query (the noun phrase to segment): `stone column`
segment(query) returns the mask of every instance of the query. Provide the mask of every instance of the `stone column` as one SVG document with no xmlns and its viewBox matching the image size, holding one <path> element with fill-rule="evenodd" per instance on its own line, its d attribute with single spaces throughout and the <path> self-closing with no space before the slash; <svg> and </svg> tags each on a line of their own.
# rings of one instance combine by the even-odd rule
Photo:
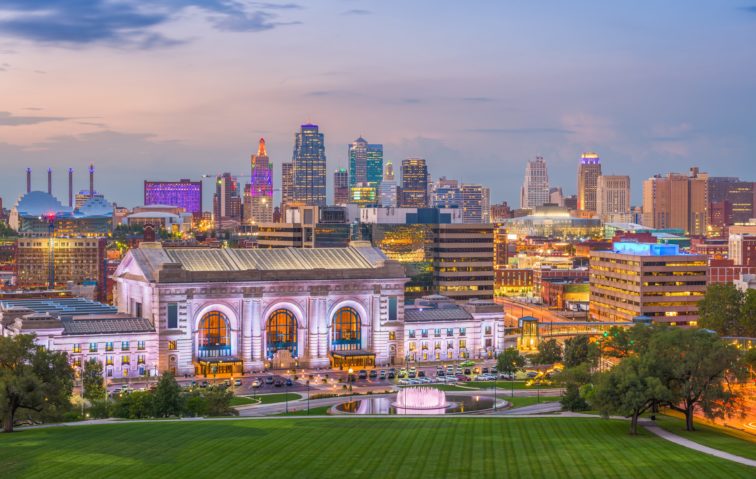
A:
<svg viewBox="0 0 756 479">
<path fill-rule="evenodd" d="M 256 370 L 258 371 L 263 369 L 263 350 L 261 326 L 262 300 L 262 296 L 263 292 L 262 288 L 247 288 L 244 292 L 244 342 L 245 346 L 244 355 L 245 366 L 247 370 Z"/>
<path fill-rule="evenodd" d="M 318 330 L 318 360 L 328 362 L 328 329 L 327 306 L 326 297 L 319 297 L 316 302 L 317 306 Z"/>
<path fill-rule="evenodd" d="M 244 365 L 245 370 L 249 368 L 249 363 L 252 359 L 252 324 L 254 320 L 252 312 L 252 306 L 253 300 L 245 296 L 242 301 L 241 335 L 241 355 Z"/>
</svg>

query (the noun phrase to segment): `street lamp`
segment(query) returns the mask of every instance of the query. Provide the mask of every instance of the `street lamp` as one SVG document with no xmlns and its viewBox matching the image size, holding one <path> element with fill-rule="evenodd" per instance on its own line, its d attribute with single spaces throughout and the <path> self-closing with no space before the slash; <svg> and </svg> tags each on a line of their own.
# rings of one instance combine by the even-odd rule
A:
<svg viewBox="0 0 756 479">
<path fill-rule="evenodd" d="M 310 409 L 310 380 L 308 380 L 306 381 L 307 391 L 307 414 L 309 417 Z"/>
</svg>

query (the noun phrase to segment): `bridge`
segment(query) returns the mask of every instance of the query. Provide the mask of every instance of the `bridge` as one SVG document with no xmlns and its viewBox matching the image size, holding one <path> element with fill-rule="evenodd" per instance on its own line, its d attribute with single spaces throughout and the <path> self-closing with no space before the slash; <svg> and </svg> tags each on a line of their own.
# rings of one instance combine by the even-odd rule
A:
<svg viewBox="0 0 756 479">
<path fill-rule="evenodd" d="M 584 321 L 542 321 L 532 316 L 525 316 L 518 319 L 519 329 L 519 336 L 517 340 L 519 350 L 525 351 L 537 349 L 538 345 L 542 340 L 554 338 L 560 340 L 572 337 L 581 336 L 602 336 L 607 334 L 611 328 L 616 327 L 628 328 L 634 326 L 637 322 L 606 322 Z"/>
</svg>

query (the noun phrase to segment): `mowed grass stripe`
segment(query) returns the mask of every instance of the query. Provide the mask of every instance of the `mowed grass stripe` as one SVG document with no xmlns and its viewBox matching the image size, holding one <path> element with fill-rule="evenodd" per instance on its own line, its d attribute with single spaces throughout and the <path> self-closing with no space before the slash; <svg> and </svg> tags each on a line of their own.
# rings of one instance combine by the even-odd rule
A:
<svg viewBox="0 0 756 479">
<path fill-rule="evenodd" d="M 414 478 L 517 477 L 635 477 L 646 479 L 677 477 L 753 477 L 753 469 L 692 451 L 647 434 L 636 437 L 628 436 L 626 422 L 576 418 L 345 418 L 296 419 L 138 423 L 31 430 L 0 436 L 0 461 L 3 478 L 34 477 L 61 479 L 69 477 L 257 477 L 294 479 L 300 477 L 410 477 Z"/>
</svg>

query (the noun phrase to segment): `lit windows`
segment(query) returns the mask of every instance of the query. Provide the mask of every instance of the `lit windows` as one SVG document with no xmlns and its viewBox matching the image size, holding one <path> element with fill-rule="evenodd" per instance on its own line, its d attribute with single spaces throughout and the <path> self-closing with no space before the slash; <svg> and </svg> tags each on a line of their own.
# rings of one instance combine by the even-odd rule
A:
<svg viewBox="0 0 756 479">
<path fill-rule="evenodd" d="M 89 343 L 89 352 L 96 352 L 98 351 L 98 347 L 97 343 Z"/>
<path fill-rule="evenodd" d="M 81 353 L 81 345 L 79 344 L 74 344 L 72 347 L 72 352 L 75 353 Z"/>
<path fill-rule="evenodd" d="M 177 341 L 175 340 L 170 340 L 172 341 L 168 341 L 168 350 L 174 351 L 177 350 Z"/>
</svg>

